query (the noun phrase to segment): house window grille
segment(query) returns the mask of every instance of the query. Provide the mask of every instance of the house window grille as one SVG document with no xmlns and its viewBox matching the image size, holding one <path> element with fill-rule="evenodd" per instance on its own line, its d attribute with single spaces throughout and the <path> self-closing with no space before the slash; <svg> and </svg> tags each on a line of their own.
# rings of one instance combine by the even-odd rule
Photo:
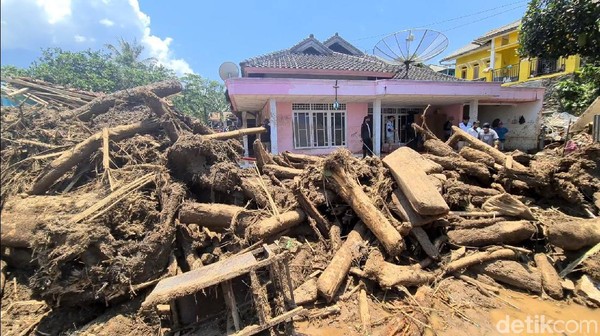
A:
<svg viewBox="0 0 600 336">
<path fill-rule="evenodd" d="M 292 103 L 293 120 L 294 148 L 298 149 L 305 148 L 323 148 L 339 146 L 346 146 L 346 104 L 340 104 L 339 109 L 335 110 L 332 104 L 327 104 L 315 103 L 311 104 L 299 103 Z"/>
</svg>

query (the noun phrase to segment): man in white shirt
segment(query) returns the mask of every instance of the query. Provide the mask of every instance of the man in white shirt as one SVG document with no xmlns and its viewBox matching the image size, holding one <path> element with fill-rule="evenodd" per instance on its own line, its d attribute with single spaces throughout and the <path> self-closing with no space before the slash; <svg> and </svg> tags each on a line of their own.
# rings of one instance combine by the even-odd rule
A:
<svg viewBox="0 0 600 336">
<path fill-rule="evenodd" d="M 386 148 L 387 148 L 386 152 L 390 153 L 391 151 L 391 147 L 394 142 L 394 127 L 393 116 L 389 116 L 386 122 L 385 133 L 385 140 Z"/>
<path fill-rule="evenodd" d="M 479 133 L 478 139 L 495 148 L 498 148 L 499 139 L 498 135 L 494 130 L 490 128 L 490 124 L 488 123 L 484 123 L 482 129 Z"/>
<path fill-rule="evenodd" d="M 458 127 L 462 130 L 466 132 L 467 132 L 472 128 L 472 124 L 469 122 L 470 118 L 469 116 L 464 116 L 462 121 L 460 122 L 459 123 Z M 458 148 L 459 152 L 465 145 L 465 142 L 463 141 L 458 141 Z"/>
<path fill-rule="evenodd" d="M 476 138 L 478 138 L 481 130 L 480 126 L 479 128 L 480 123 L 479 121 L 475 121 L 474 123 L 473 121 L 472 127 L 465 131 L 468 133 L 468 134 Z"/>
</svg>

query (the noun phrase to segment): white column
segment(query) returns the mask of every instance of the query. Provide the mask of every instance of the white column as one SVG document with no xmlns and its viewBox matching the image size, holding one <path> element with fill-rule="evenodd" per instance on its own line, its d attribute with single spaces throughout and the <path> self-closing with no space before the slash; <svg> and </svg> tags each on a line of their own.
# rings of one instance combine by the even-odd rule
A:
<svg viewBox="0 0 600 336">
<path fill-rule="evenodd" d="M 490 67 L 492 71 L 495 67 L 495 38 L 492 38 L 491 42 L 490 57 Z"/>
<path fill-rule="evenodd" d="M 374 144 L 373 148 L 375 155 L 380 155 L 381 153 L 381 99 L 376 99 L 373 103 L 373 144 Z"/>
<path fill-rule="evenodd" d="M 247 157 L 249 156 L 248 137 L 247 134 L 246 136 L 243 136 L 243 140 L 244 156 Z M 243 129 L 247 128 L 247 112 L 242 112 L 242 124 L 241 128 Z"/>
<path fill-rule="evenodd" d="M 271 99 L 269 100 L 270 108 L 270 120 L 271 134 L 270 138 L 271 144 L 271 153 L 274 154 L 278 154 L 277 130 L 277 112 L 276 101 L 275 99 Z"/>
<path fill-rule="evenodd" d="M 477 120 L 478 120 L 478 100 L 473 100 L 469 102 L 469 113 L 470 121 L 473 122 Z"/>
</svg>

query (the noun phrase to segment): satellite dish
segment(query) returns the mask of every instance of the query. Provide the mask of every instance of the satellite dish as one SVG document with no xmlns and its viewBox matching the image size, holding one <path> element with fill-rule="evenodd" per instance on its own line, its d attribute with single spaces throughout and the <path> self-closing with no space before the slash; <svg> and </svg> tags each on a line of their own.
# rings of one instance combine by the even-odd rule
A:
<svg viewBox="0 0 600 336">
<path fill-rule="evenodd" d="M 225 62 L 220 65 L 219 70 L 219 74 L 221 79 L 225 81 L 226 80 L 230 78 L 235 78 L 239 77 L 239 71 L 238 67 L 235 63 L 231 62 Z"/>
<path fill-rule="evenodd" d="M 393 64 L 404 64 L 406 67 L 406 72 L 404 78 L 408 78 L 408 71 L 411 63 L 422 63 L 442 53 L 447 47 L 449 42 L 446 36 L 440 32 L 428 29 L 409 29 L 394 33 L 383 38 L 375 45 L 374 50 L 375 55 Z"/>
</svg>

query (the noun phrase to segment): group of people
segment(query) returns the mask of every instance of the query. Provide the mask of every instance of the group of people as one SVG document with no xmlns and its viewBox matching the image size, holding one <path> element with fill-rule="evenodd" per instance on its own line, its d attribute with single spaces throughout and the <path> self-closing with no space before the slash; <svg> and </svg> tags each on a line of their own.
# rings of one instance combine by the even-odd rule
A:
<svg viewBox="0 0 600 336">
<path fill-rule="evenodd" d="M 506 140 L 506 134 L 508 133 L 508 129 L 503 126 L 503 122 L 499 119 L 493 120 L 492 124 L 485 122 L 482 126 L 479 120 L 470 123 L 470 117 L 465 116 L 458 126 L 463 131 L 487 144 L 500 150 L 504 150 L 504 144 Z M 445 136 L 446 134 L 446 141 L 450 136 L 452 131 L 451 126 L 452 126 L 453 118 L 451 117 L 444 126 Z M 464 142 L 459 142 L 459 149 L 464 146 Z"/>
</svg>

